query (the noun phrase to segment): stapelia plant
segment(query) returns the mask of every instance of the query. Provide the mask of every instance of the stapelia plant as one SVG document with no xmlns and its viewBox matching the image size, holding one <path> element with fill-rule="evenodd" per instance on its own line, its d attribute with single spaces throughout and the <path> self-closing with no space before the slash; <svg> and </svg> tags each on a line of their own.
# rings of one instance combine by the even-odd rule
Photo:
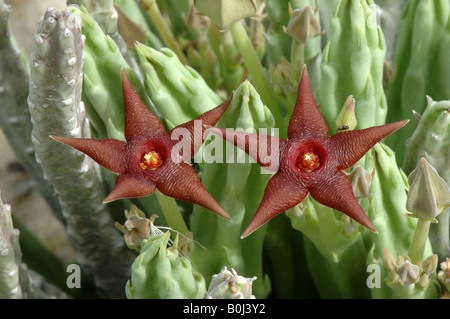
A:
<svg viewBox="0 0 450 319">
<path fill-rule="evenodd" d="M 16 213 L 16 203 L 7 204 L 11 186 L 0 177 L 0 295 L 9 298 L 52 297 L 167 298 L 434 298 L 450 296 L 449 194 L 450 86 L 448 51 L 450 47 L 450 1 L 301 0 L 67 0 L 66 10 L 47 9 L 36 29 L 31 52 L 24 54 L 10 29 L 9 22 L 11 7 L 0 0 L 0 127 L 31 181 L 63 228 L 75 253 L 65 260 L 33 235 L 35 226 Z M 80 281 L 81 289 L 68 283 Z M 33 206 L 33 215 L 41 216 Z"/>
<path fill-rule="evenodd" d="M 157 188 L 164 194 L 182 200 L 192 202 L 205 207 L 225 218 L 232 219 L 211 196 L 202 185 L 195 171 L 185 161 L 189 160 L 202 144 L 204 139 L 205 128 L 201 123 L 205 125 L 214 125 L 226 110 L 232 98 L 194 120 L 178 126 L 168 133 L 158 119 L 148 109 L 134 90 L 122 70 L 122 83 L 125 108 L 125 137 L 127 142 L 109 139 L 99 141 L 91 139 L 80 139 L 52 136 L 56 140 L 82 151 L 108 170 L 121 175 L 117 179 L 114 188 L 105 199 L 104 203 L 124 198 L 142 197 L 152 195 Z M 172 133 L 178 131 L 185 134 L 180 142 L 172 140 Z"/>
<path fill-rule="evenodd" d="M 356 199 L 349 179 L 341 170 L 351 167 L 380 140 L 407 124 L 407 120 L 361 130 L 346 131 L 328 137 L 328 128 L 316 105 L 311 89 L 308 72 L 305 66 L 299 85 L 297 101 L 288 128 L 288 140 L 270 136 L 263 136 L 241 132 L 236 132 L 211 127 L 211 131 L 219 133 L 229 141 L 240 147 L 253 156 L 261 166 L 270 167 L 274 165 L 276 173 L 269 182 L 260 205 L 249 225 L 241 236 L 247 236 L 268 221 L 279 214 L 294 207 L 304 200 L 309 192 L 313 198 L 319 202 L 342 212 L 369 229 L 376 232 L 375 228 L 372 224 Z M 274 144 L 279 145 L 279 151 L 268 154 L 268 145 Z M 262 141 L 268 141 L 267 145 Z"/>
</svg>

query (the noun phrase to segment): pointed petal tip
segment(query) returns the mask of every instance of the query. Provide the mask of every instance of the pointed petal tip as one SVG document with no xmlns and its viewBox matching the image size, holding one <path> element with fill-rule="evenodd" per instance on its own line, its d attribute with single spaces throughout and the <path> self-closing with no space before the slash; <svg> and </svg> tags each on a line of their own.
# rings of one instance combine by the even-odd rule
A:
<svg viewBox="0 0 450 319">
<path fill-rule="evenodd" d="M 232 221 L 231 215 L 230 217 L 229 214 L 225 213 L 225 215 L 221 215 L 221 216 L 230 221 Z"/>
<path fill-rule="evenodd" d="M 405 119 L 407 120 L 399 121 L 399 123 L 402 123 L 401 127 L 402 127 L 410 122 L 410 120 L 409 119 Z"/>
<path fill-rule="evenodd" d="M 369 224 L 367 225 L 362 225 L 371 231 L 372 232 L 376 234 L 378 234 L 379 233 L 377 229 L 373 226 L 373 224 L 369 222 Z"/>
<path fill-rule="evenodd" d="M 245 238 L 251 234 L 263 225 L 256 222 L 254 218 L 252 220 L 242 234 L 240 238 L 240 239 L 244 239 Z"/>
<path fill-rule="evenodd" d="M 53 135 L 49 135 L 50 138 L 56 141 L 61 142 L 61 139 L 63 139 L 63 137 L 61 137 Z"/>
<path fill-rule="evenodd" d="M 232 219 L 231 217 L 222 207 L 218 206 L 213 211 L 210 207 L 209 209 L 214 213 L 226 219 L 227 220 L 232 221 Z"/>
<path fill-rule="evenodd" d="M 113 199 L 109 198 L 110 196 L 108 195 L 103 201 L 102 203 L 105 204 L 107 204 L 112 202 L 116 200 L 117 199 Z"/>
<path fill-rule="evenodd" d="M 70 143 L 71 140 L 75 140 L 75 138 L 66 137 L 51 135 L 48 136 L 55 141 L 71 147 L 75 148 L 73 144 Z"/>
</svg>

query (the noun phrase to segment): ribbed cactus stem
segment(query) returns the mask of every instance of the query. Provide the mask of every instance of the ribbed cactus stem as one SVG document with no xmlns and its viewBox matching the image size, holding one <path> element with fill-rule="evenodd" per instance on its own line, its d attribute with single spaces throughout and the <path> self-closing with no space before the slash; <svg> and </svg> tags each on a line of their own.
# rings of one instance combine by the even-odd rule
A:
<svg viewBox="0 0 450 319">
<path fill-rule="evenodd" d="M 164 48 L 159 51 L 139 43 L 136 43 L 136 49 L 140 59 L 140 65 L 144 78 L 145 88 L 146 92 L 165 121 L 169 129 L 193 119 L 205 112 L 211 109 L 222 102 L 215 92 L 209 87 L 201 76 L 193 69 L 182 64 L 175 53 L 169 49 Z"/>
<path fill-rule="evenodd" d="M 126 293 L 128 298 L 133 299 L 197 299 L 202 298 L 206 290 L 205 282 L 201 274 L 194 269 L 189 259 L 181 254 L 177 248 L 178 240 L 178 236 L 170 247 L 169 243 L 170 237 L 170 232 L 157 234 L 151 237 L 143 243 L 140 254 L 133 263 L 131 279 L 126 286 Z"/>
<path fill-rule="evenodd" d="M 118 20 L 119 16 L 114 6 L 114 0 L 67 0 L 68 5 L 74 4 L 85 7 L 89 13 L 98 24 L 105 34 L 111 37 L 119 48 L 121 53 L 129 65 L 137 72 L 139 72 L 139 68 L 136 62 L 128 50 L 127 45 L 118 30 Z"/>
<path fill-rule="evenodd" d="M 437 101 L 449 99 L 450 95 L 450 84 L 448 74 L 450 65 L 448 61 L 448 51 L 450 47 L 450 38 L 449 34 L 450 22 L 450 3 L 446 0 L 424 1 L 413 0 L 406 2 L 398 23 L 398 39 L 394 56 L 393 67 L 395 71 L 387 96 L 389 106 L 388 123 L 397 119 L 405 119 L 410 118 L 412 123 L 403 129 L 397 134 L 390 136 L 386 141 L 391 147 L 395 147 L 399 164 L 405 156 L 405 142 L 411 137 L 417 124 L 413 117 L 412 110 L 422 114 L 427 105 L 427 95 Z"/>
<path fill-rule="evenodd" d="M 343 104 L 349 95 L 353 95 L 356 102 L 355 108 L 358 125 L 358 129 L 384 124 L 387 111 L 387 105 L 383 85 L 383 69 L 386 50 L 383 32 L 377 24 L 375 3 L 371 0 L 363 0 L 353 1 L 341 0 L 336 2 L 335 8 L 330 20 L 330 27 L 328 34 L 328 42 L 323 52 L 321 63 L 321 74 L 318 98 L 322 113 L 330 129 L 330 133 L 338 132 L 334 123 Z"/>
<path fill-rule="evenodd" d="M 6 137 L 19 161 L 25 168 L 32 179 L 33 184 L 46 201 L 53 212 L 62 222 L 64 222 L 59 201 L 55 196 L 51 184 L 43 178 L 43 171 L 41 166 L 36 162 L 34 145 L 31 140 L 32 125 L 30 119 L 30 115 L 27 104 L 27 99 L 29 87 L 28 81 L 29 77 L 28 64 L 27 60 L 15 45 L 15 40 L 10 31 L 9 24 L 10 6 L 6 5 L 3 0 L 0 0 L 0 99 L 0 127 Z"/>
<path fill-rule="evenodd" d="M 22 253 L 19 241 L 20 231 L 14 227 L 11 206 L 2 202 L 0 191 L 0 299 L 24 299 L 57 298 L 67 298 L 68 296 L 58 288 L 49 283 L 40 275 L 29 269 L 26 264 L 22 263 Z"/>
<path fill-rule="evenodd" d="M 23 297 L 22 288 L 19 279 L 19 271 L 21 263 L 21 252 L 19 242 L 19 231 L 13 227 L 11 212 L 11 206 L 3 203 L 0 197 L 0 299 L 19 299 Z"/>
<path fill-rule="evenodd" d="M 128 277 L 133 255 L 126 247 L 119 233 L 115 228 L 108 208 L 101 203 L 106 196 L 105 185 L 101 177 L 99 166 L 83 154 L 51 139 L 49 135 L 90 138 L 89 125 L 81 98 L 83 58 L 83 36 L 81 32 L 81 21 L 68 10 L 61 12 L 49 7 L 39 24 L 31 56 L 30 90 L 28 100 L 33 126 L 32 138 L 35 145 L 37 161 L 43 166 L 45 176 L 53 185 L 59 197 L 67 223 L 69 237 L 76 249 L 79 263 L 90 269 L 100 290 L 112 297 L 124 297 L 123 287 Z"/>
</svg>

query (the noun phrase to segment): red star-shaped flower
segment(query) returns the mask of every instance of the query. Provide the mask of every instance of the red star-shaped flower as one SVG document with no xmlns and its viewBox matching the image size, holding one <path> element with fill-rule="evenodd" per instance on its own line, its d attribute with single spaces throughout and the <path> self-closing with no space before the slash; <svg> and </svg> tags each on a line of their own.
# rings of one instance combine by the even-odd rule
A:
<svg viewBox="0 0 450 319">
<path fill-rule="evenodd" d="M 78 138 L 72 138 L 51 136 L 56 140 L 72 147 L 82 152 L 107 169 L 119 175 L 113 189 L 103 202 L 110 202 L 118 199 L 149 196 L 157 189 L 166 195 L 177 199 L 194 203 L 202 206 L 227 219 L 232 219 L 225 211 L 213 198 L 202 185 L 198 176 L 192 167 L 186 163 L 197 151 L 206 137 L 204 125 L 215 125 L 231 103 L 232 96 L 225 102 L 191 121 L 176 127 L 168 133 L 160 121 L 146 106 L 132 87 L 126 76 L 122 70 L 122 84 L 125 109 L 125 138 L 127 142 L 111 139 L 98 140 Z M 184 137 L 180 140 L 172 140 L 171 137 L 173 132 L 176 137 Z"/>
<path fill-rule="evenodd" d="M 378 142 L 406 124 L 407 120 L 360 130 L 346 131 L 328 137 L 328 127 L 317 106 L 312 92 L 308 73 L 305 66 L 299 85 L 297 100 L 288 128 L 288 140 L 266 135 L 259 135 L 217 128 L 209 128 L 210 130 L 249 153 L 260 165 L 276 172 L 269 181 L 264 193 L 261 203 L 250 223 L 243 233 L 242 238 L 247 236 L 274 217 L 283 212 L 292 208 L 304 200 L 308 193 L 318 202 L 342 212 L 372 231 L 377 232 L 354 195 L 350 181 L 342 170 L 351 167 Z M 270 154 L 273 143 L 280 146 Z"/>
</svg>

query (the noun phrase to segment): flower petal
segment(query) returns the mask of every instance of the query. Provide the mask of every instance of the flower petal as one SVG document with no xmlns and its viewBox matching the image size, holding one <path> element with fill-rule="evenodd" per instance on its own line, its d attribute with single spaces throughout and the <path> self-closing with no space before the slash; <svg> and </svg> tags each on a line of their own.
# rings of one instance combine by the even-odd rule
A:
<svg viewBox="0 0 450 319">
<path fill-rule="evenodd" d="M 296 104 L 292 115 L 290 121 L 288 129 L 288 138 L 290 139 L 297 136 L 304 135 L 302 136 L 315 135 L 328 136 L 328 128 L 326 123 L 316 104 L 311 88 L 309 76 L 306 66 L 305 65 L 299 85 Z"/>
<path fill-rule="evenodd" d="M 260 205 L 249 224 L 241 236 L 243 238 L 249 235 L 271 219 L 285 211 L 292 208 L 304 200 L 308 193 L 307 189 L 301 182 L 285 173 L 284 171 L 279 171 L 270 179 L 266 188 Z"/>
<path fill-rule="evenodd" d="M 215 127 L 211 127 L 207 129 L 243 150 L 248 154 L 261 166 L 270 171 L 276 172 L 279 167 L 279 153 L 281 146 L 287 143 L 284 139 L 269 135 L 247 133 L 242 131 L 236 131 Z"/>
<path fill-rule="evenodd" d="M 377 231 L 361 207 L 354 195 L 350 181 L 346 175 L 341 170 L 336 170 L 333 172 L 328 172 L 327 176 L 318 181 L 313 185 L 308 186 L 311 195 L 317 202 L 337 210 L 345 214 L 373 232 L 377 232 Z"/>
<path fill-rule="evenodd" d="M 156 182 L 157 188 L 164 194 L 173 198 L 193 203 L 202 206 L 223 217 L 231 221 L 231 218 L 228 214 L 214 199 L 203 186 L 195 170 L 189 165 L 183 162 L 178 164 L 172 163 L 168 163 L 158 171 L 158 176 Z"/>
<path fill-rule="evenodd" d="M 114 173 L 121 174 L 125 172 L 126 143 L 124 142 L 112 139 L 97 140 L 80 138 L 74 138 L 50 136 L 55 140 L 72 147 L 86 154 L 99 164 Z"/>
<path fill-rule="evenodd" d="M 401 121 L 360 130 L 355 130 L 338 133 L 330 137 L 330 142 L 331 146 L 330 151 L 333 158 L 337 160 L 338 165 L 337 169 L 345 169 L 353 165 L 377 143 L 385 137 L 391 134 L 405 125 L 409 120 Z"/>
<path fill-rule="evenodd" d="M 194 156 L 203 143 L 208 134 L 205 134 L 206 127 L 213 126 L 217 123 L 228 108 L 233 98 L 233 93 L 227 100 L 209 111 L 204 113 L 195 119 L 183 124 L 177 126 L 170 131 L 171 137 L 174 132 L 177 136 L 181 136 L 184 138 L 180 141 L 176 140 L 175 143 L 180 143 L 183 150 L 190 150 L 190 154 L 183 154 L 183 160 L 187 161 Z M 185 130 L 184 132 L 180 130 Z"/>
<path fill-rule="evenodd" d="M 106 203 L 116 200 L 124 198 L 144 197 L 153 194 L 156 189 L 156 187 L 154 183 L 145 180 L 137 177 L 131 174 L 121 174 L 116 180 L 115 185 L 113 189 L 103 202 Z"/>
<path fill-rule="evenodd" d="M 125 137 L 127 141 L 129 141 L 137 137 L 148 136 L 148 137 L 166 134 L 165 128 L 159 120 L 147 107 L 133 88 L 130 83 L 123 69 L 122 70 L 122 82 L 123 96 L 125 107 Z"/>
</svg>

